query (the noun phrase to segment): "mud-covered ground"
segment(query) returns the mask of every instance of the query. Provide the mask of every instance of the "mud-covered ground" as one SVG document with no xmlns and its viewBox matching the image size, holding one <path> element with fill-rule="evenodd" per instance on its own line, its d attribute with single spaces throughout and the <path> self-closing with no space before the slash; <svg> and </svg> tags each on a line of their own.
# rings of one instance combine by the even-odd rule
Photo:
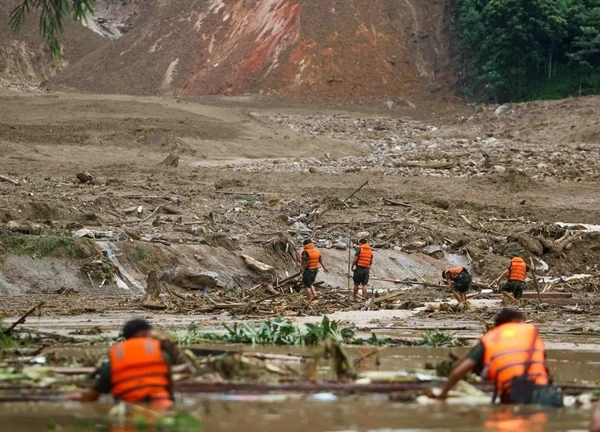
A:
<svg viewBox="0 0 600 432">
<path fill-rule="evenodd" d="M 540 290 L 573 293 L 573 298 L 537 300 L 523 306 L 537 321 L 595 330 L 597 326 L 596 301 L 600 255 L 600 234 L 576 225 L 600 223 L 599 97 L 515 105 L 505 114 L 494 115 L 495 107 L 459 107 L 442 115 L 408 109 L 404 111 L 348 106 L 306 106 L 252 97 L 181 100 L 119 96 L 3 92 L 0 96 L 0 174 L 18 183 L 0 182 L 1 264 L 0 291 L 7 300 L 0 305 L 0 315 L 16 317 L 41 300 L 47 302 L 41 313 L 48 317 L 70 315 L 102 320 L 114 313 L 162 314 L 221 315 L 221 320 L 268 315 L 315 316 L 338 311 L 374 319 L 386 309 L 415 309 L 426 322 L 489 319 L 500 308 L 499 299 L 483 307 L 474 301 L 466 312 L 425 310 L 429 301 L 451 301 L 441 290 L 372 281 L 376 292 L 402 287 L 407 293 L 375 307 L 345 301 L 347 256 L 342 239 L 368 237 L 377 249 L 373 277 L 438 283 L 441 269 L 451 265 L 468 265 L 478 282 L 491 283 L 507 266 L 506 252 L 515 250 L 533 258 L 538 271 L 552 277 L 586 274 L 592 277 L 555 284 L 540 283 Z M 321 300 L 324 306 L 296 307 L 301 296 L 236 311 L 206 308 L 207 303 L 253 302 L 264 295 L 262 290 L 244 291 L 295 273 L 295 251 L 308 235 L 319 244 L 333 272 L 321 276 L 327 289 L 341 290 L 339 297 Z M 165 310 L 151 311 L 141 308 L 147 274 L 154 269 L 174 294 L 162 293 Z M 218 286 L 208 290 L 209 299 L 175 276 L 184 270 L 189 274 L 211 271 L 218 273 Z M 249 255 L 274 267 L 270 274 L 259 274 L 245 266 L 241 254 Z M 171 154 L 179 158 L 176 167 L 160 163 Z M 87 171 L 93 179 L 84 183 L 75 175 Z M 84 238 L 73 239 L 74 232 L 86 229 Z M 234 300 L 229 292 L 240 291 Z"/>
</svg>

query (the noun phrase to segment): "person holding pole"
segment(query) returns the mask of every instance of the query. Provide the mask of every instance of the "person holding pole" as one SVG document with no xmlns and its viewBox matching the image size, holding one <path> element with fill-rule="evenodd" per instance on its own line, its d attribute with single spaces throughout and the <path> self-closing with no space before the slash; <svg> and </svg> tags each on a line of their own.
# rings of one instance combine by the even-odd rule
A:
<svg viewBox="0 0 600 432">
<path fill-rule="evenodd" d="M 351 268 L 353 272 L 354 289 L 352 299 L 357 300 L 359 288 L 362 286 L 362 296 L 365 300 L 367 297 L 367 293 L 370 271 L 373 261 L 373 252 L 366 239 L 362 238 L 359 241 L 359 246 L 356 250 L 355 254 L 355 258 Z"/>
</svg>

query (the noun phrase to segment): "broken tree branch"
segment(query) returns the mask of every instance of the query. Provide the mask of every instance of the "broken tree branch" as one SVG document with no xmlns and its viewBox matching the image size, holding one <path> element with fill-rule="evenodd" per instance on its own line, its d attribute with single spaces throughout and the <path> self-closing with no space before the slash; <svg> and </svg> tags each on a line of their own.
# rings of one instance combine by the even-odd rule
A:
<svg viewBox="0 0 600 432">
<path fill-rule="evenodd" d="M 20 182 L 11 178 L 1 175 L 0 176 L 0 181 L 2 181 L 10 183 L 14 185 L 20 186 Z"/>
<path fill-rule="evenodd" d="M 44 302 L 41 302 L 29 310 L 24 314 L 7 329 L 4 332 L 5 335 L 10 335 L 15 328 L 19 325 L 25 322 L 26 318 L 33 313 L 33 312 L 44 304 Z"/>
<path fill-rule="evenodd" d="M 344 203 L 350 199 L 357 193 L 365 186 L 370 182 L 367 180 L 349 196 L 341 202 L 345 202 Z"/>
</svg>

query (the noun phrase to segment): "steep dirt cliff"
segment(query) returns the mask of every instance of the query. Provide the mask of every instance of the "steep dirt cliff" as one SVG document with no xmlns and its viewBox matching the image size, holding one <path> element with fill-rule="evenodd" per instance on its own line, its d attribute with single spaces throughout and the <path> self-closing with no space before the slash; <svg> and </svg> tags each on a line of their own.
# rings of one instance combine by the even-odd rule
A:
<svg viewBox="0 0 600 432">
<path fill-rule="evenodd" d="M 214 94 L 237 95 L 247 93 L 270 94 L 295 97 L 311 96 L 353 99 L 380 98 L 406 103 L 428 99 L 436 92 L 441 97 L 450 94 L 454 81 L 452 62 L 456 54 L 452 21 L 452 2 L 437 0 L 335 0 L 324 2 L 320 0 L 210 0 L 199 2 L 176 0 L 150 0 L 136 5 L 135 20 L 125 34 L 77 62 L 49 82 L 52 88 L 69 87 L 90 92 L 111 93 L 191 95 Z M 104 1 L 102 11 L 118 14 L 118 10 L 107 8 Z"/>
<path fill-rule="evenodd" d="M 0 87 L 27 88 L 34 88 L 40 83 L 53 76 L 97 49 L 109 41 L 79 25 L 68 22 L 66 26 L 64 35 L 62 39 L 64 59 L 59 61 L 51 58 L 38 29 L 38 16 L 34 13 L 27 20 L 18 38 L 10 28 L 9 23 L 10 13 L 17 2 L 10 0 L 0 2 Z"/>
</svg>

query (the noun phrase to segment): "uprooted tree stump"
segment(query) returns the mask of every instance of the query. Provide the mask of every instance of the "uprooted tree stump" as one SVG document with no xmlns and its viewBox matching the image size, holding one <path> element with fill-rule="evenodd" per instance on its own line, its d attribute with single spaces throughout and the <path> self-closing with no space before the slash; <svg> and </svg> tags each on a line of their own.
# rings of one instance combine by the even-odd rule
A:
<svg viewBox="0 0 600 432">
<path fill-rule="evenodd" d="M 147 281 L 146 292 L 146 296 L 142 305 L 143 308 L 154 310 L 159 310 L 166 309 L 166 305 L 160 302 L 161 285 L 156 271 L 152 270 L 148 275 Z"/>
<path fill-rule="evenodd" d="M 88 184 L 93 183 L 94 179 L 94 178 L 89 172 L 85 171 L 86 172 L 81 172 L 76 174 L 76 176 L 80 183 L 84 184 Z"/>
</svg>

